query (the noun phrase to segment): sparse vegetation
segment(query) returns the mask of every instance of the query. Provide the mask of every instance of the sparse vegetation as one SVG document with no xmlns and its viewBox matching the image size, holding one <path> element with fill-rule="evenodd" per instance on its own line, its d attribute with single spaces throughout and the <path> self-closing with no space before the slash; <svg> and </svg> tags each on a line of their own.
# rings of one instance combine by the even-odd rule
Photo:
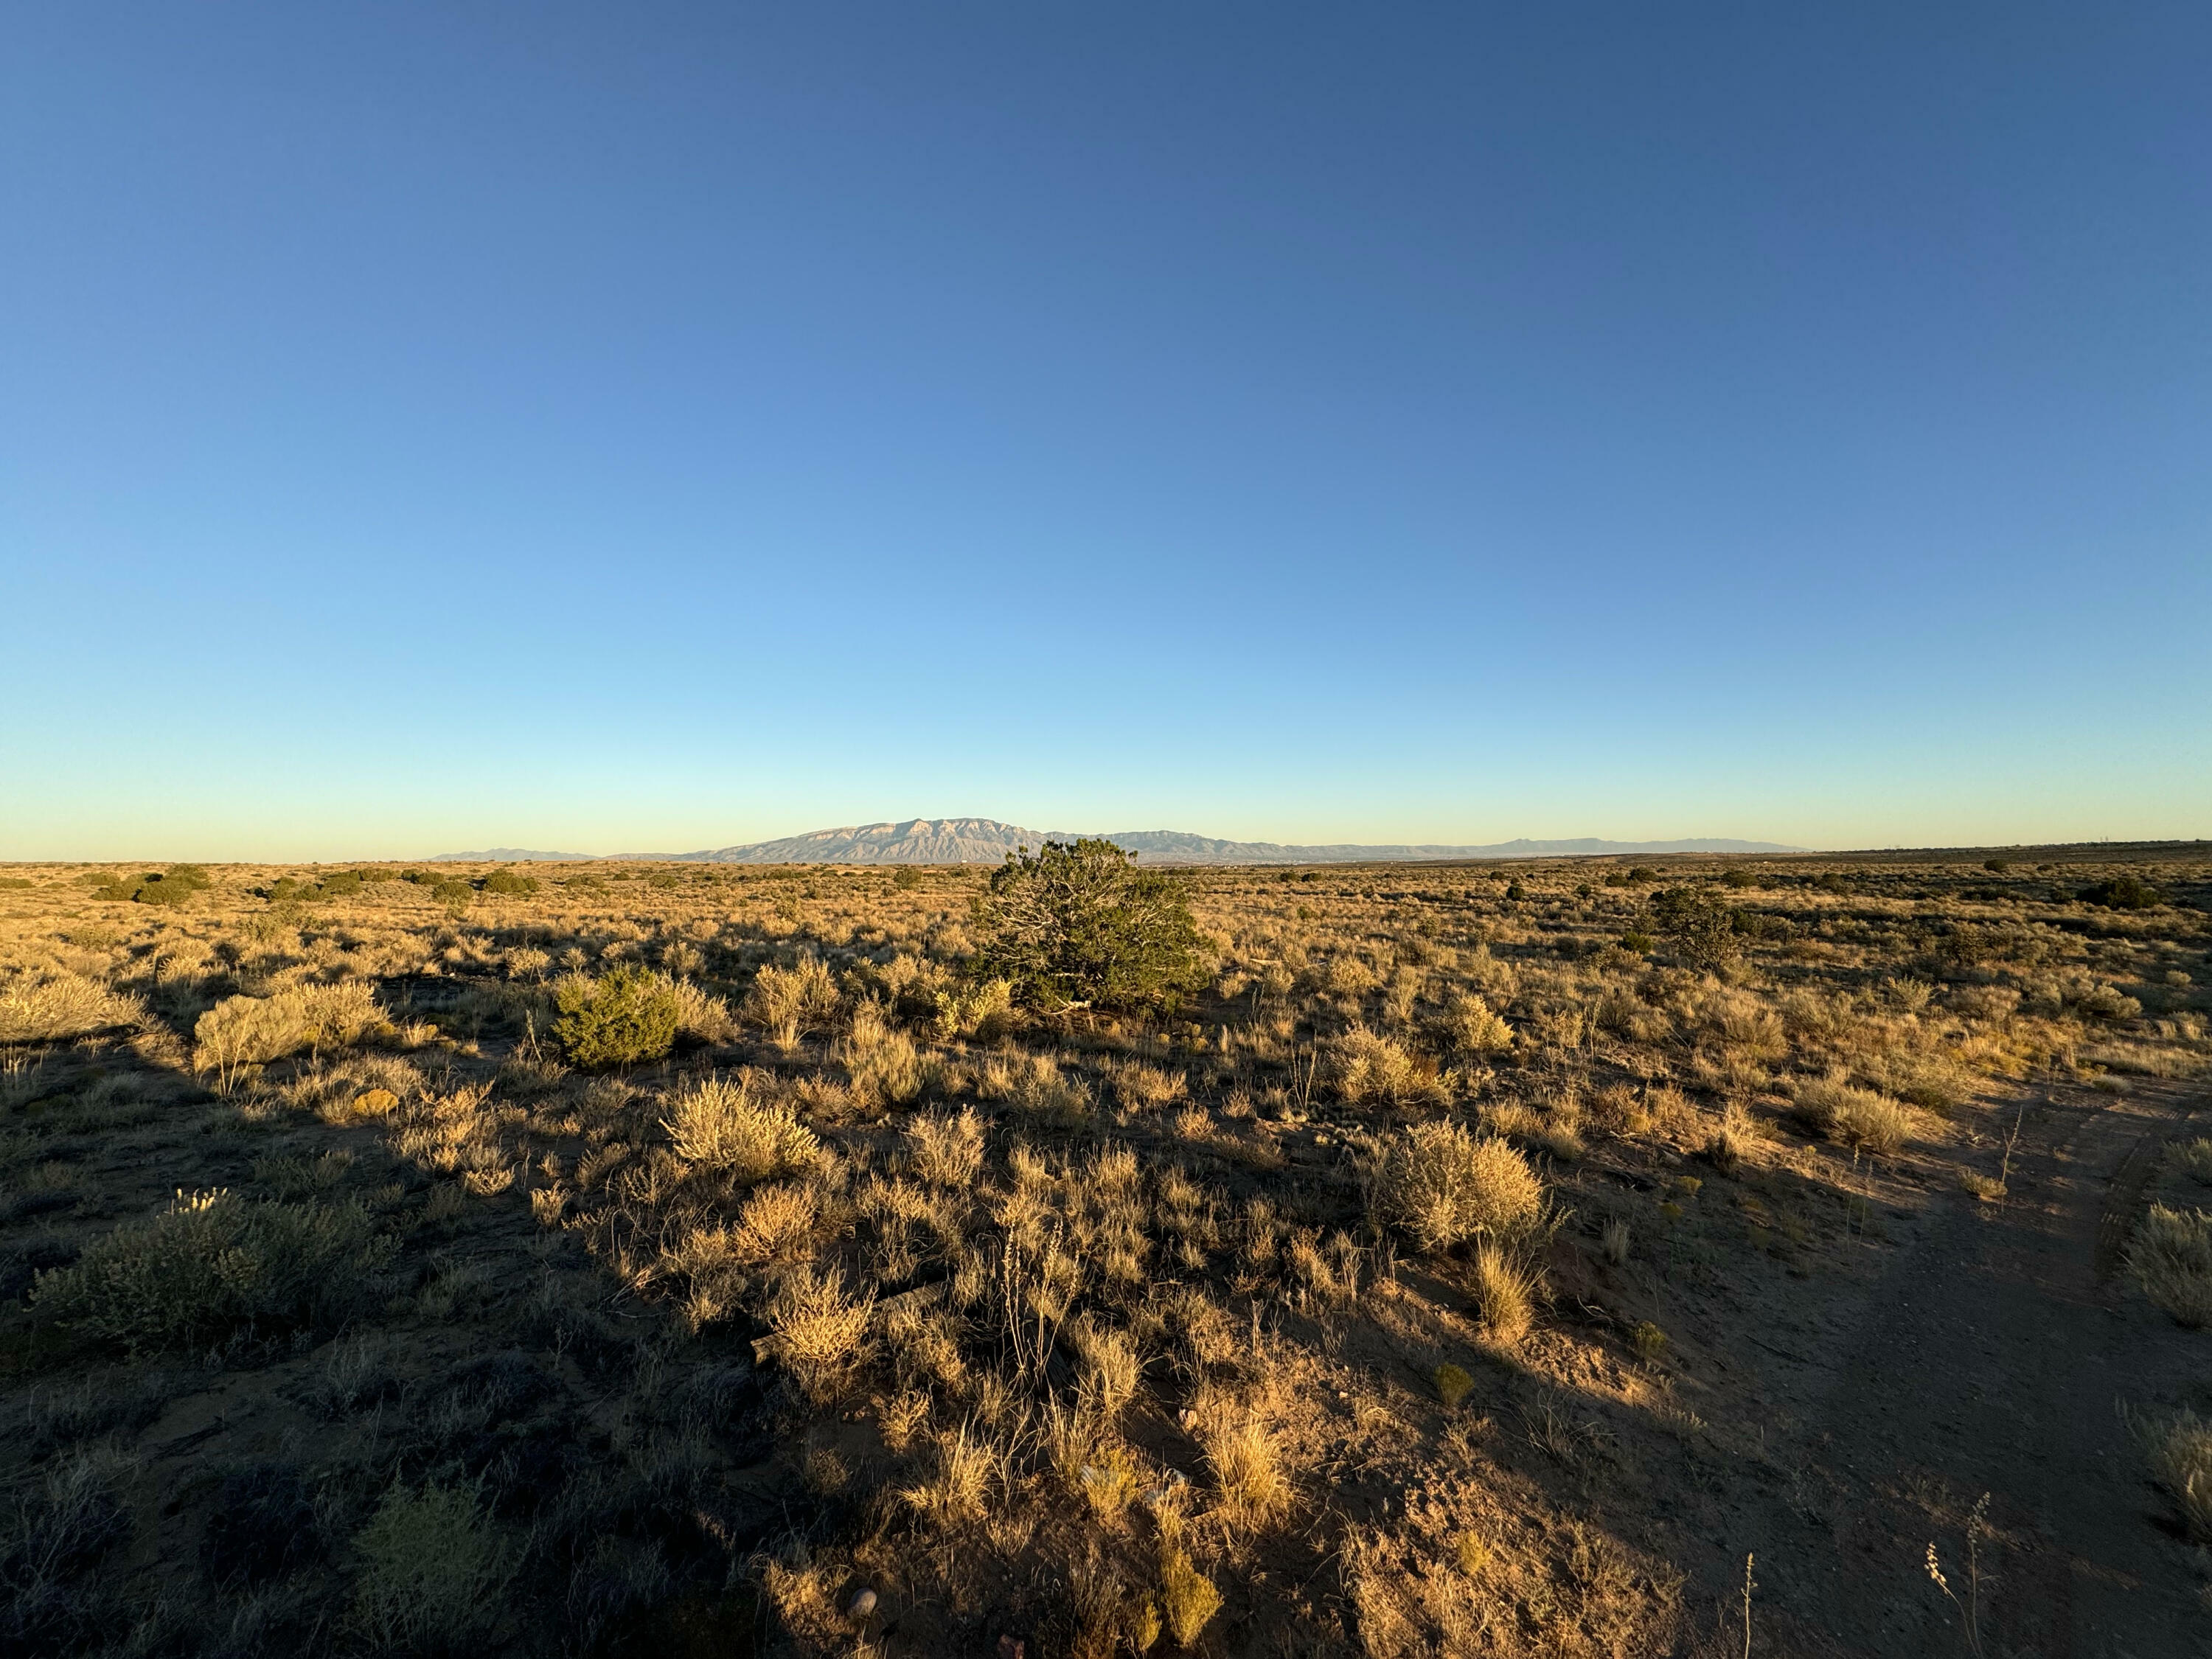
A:
<svg viewBox="0 0 2212 1659">
<path fill-rule="evenodd" d="M 739 1646 L 823 1659 L 884 1636 L 933 1656 L 1003 1628 L 1092 1659 L 1146 1650 L 1652 1655 L 1680 1650 L 1699 1608 L 1741 1622 L 1741 1567 L 1661 1522 L 1686 1446 L 1719 1502 L 1740 1497 L 1739 1425 L 1757 1422 L 1786 1465 L 1878 1504 L 1819 1440 L 1762 1416 L 1757 1386 L 1815 1312 L 1858 1310 L 1900 1251 L 1957 1235 L 1897 1218 L 1974 1193 L 1993 1231 L 2045 1200 L 2038 1111 L 2152 1110 L 2212 1066 L 2198 867 L 2144 865 L 2157 907 L 2082 906 L 2078 892 L 2128 872 L 1771 859 L 1735 882 L 1714 862 L 1140 874 L 1115 854 L 1020 860 L 976 906 L 975 872 L 817 872 L 625 866 L 213 870 L 178 904 L 91 898 L 116 872 L 39 872 L 0 910 L 0 1386 L 7 1643 L 23 1651 L 601 1653 Z M 2186 1139 L 2154 1170 L 2127 1279 L 2179 1322 L 2212 1317 L 2212 1227 L 2192 1207 L 2210 1157 Z M 2187 1432 L 2154 1447 L 2155 1479 L 2196 1519 Z M 1761 1596 L 1814 1623 L 1835 1611 L 1810 1571 Z M 2132 1328 L 2202 1341 L 2137 1301 Z"/>
</svg>

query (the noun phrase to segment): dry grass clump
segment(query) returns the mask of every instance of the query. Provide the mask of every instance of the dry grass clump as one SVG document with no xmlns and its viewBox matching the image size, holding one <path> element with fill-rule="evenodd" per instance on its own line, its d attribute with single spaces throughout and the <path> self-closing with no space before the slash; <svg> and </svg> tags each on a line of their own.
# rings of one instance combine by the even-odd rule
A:
<svg viewBox="0 0 2212 1659">
<path fill-rule="evenodd" d="M 995 1461 L 988 1443 L 969 1425 L 964 1424 L 952 1432 L 936 1437 L 927 1473 L 921 1480 L 900 1491 L 899 1498 L 943 1530 L 981 1518 Z"/>
<path fill-rule="evenodd" d="M 743 1007 L 746 1018 L 764 1030 L 787 1052 L 795 1048 L 802 1033 L 825 1029 L 836 1017 L 842 999 L 829 969 L 817 956 L 804 955 L 789 969 L 768 964 L 758 970 Z"/>
<path fill-rule="evenodd" d="M 662 1122 L 678 1158 L 702 1168 L 729 1175 L 742 1182 L 757 1182 L 805 1169 L 816 1157 L 818 1142 L 787 1109 L 756 1099 L 750 1078 L 742 1075 L 733 1079 L 714 1076 L 690 1085 L 675 1096 Z"/>
<path fill-rule="evenodd" d="M 228 1084 L 245 1067 L 266 1064 L 318 1046 L 344 1047 L 388 1024 L 368 981 L 355 980 L 337 984 L 296 987 L 264 998 L 241 995 L 228 998 L 200 1016 L 194 1028 L 196 1071 L 216 1073 Z"/>
<path fill-rule="evenodd" d="M 2212 1325 L 2212 1214 L 2202 1210 L 2180 1210 L 2154 1204 L 2138 1230 L 2128 1258 L 2132 1273 L 2150 1299 L 2182 1326 L 2196 1330 Z"/>
<path fill-rule="evenodd" d="M 1183 1097 L 1188 1083 L 1182 1073 L 1171 1073 L 1145 1063 L 1133 1061 L 1116 1067 L 1112 1074 L 1115 1096 L 1120 1105 L 1133 1110 L 1152 1110 Z"/>
<path fill-rule="evenodd" d="M 1053 1127 L 1073 1128 L 1089 1120 L 1091 1108 L 1091 1096 L 1079 1080 L 1065 1077 L 1054 1056 L 1039 1053 L 994 1054 L 983 1063 L 977 1076 L 977 1092 L 985 1101 L 1003 1102 Z"/>
<path fill-rule="evenodd" d="M 1543 1186 L 1523 1157 L 1501 1139 L 1474 1137 L 1458 1122 L 1443 1121 L 1413 1126 L 1386 1145 L 1370 1176 L 1370 1203 L 1379 1221 L 1401 1231 L 1427 1252 L 1441 1252 L 1478 1237 L 1512 1238 L 1532 1228 L 1541 1216 Z"/>
<path fill-rule="evenodd" d="M 1196 1433 L 1206 1455 L 1214 1492 L 1217 1518 L 1233 1534 L 1266 1530 L 1280 1522 L 1290 1511 L 1293 1494 L 1279 1435 L 1255 1410 L 1224 1405 L 1203 1414 Z"/>
<path fill-rule="evenodd" d="M 0 988 L 0 1043 L 69 1040 L 113 1028 L 143 1028 L 151 1023 L 153 1016 L 142 999 L 114 991 L 97 981 L 70 973 L 37 974 L 24 972 L 12 975 Z"/>
<path fill-rule="evenodd" d="M 890 1027 L 873 1005 L 864 1005 L 855 1016 L 845 1047 L 853 1097 L 863 1106 L 873 1109 L 909 1103 L 921 1095 L 927 1079 L 923 1060 L 910 1036 Z"/>
<path fill-rule="evenodd" d="M 1513 1030 L 1501 1016 L 1493 1012 L 1482 995 L 1469 993 L 1455 997 L 1447 1009 L 1443 1024 L 1444 1036 L 1454 1052 L 1477 1056 L 1500 1053 L 1510 1048 L 1515 1042 Z"/>
<path fill-rule="evenodd" d="M 1833 1073 L 1827 1078 L 1801 1082 L 1793 1092 L 1793 1111 L 1801 1120 L 1838 1141 L 1878 1155 L 1895 1152 L 1911 1135 L 1916 1126 L 1911 1109 L 1896 1100 L 1850 1085 Z"/>
<path fill-rule="evenodd" d="M 1392 1039 L 1356 1024 L 1338 1039 L 1331 1056 L 1335 1082 L 1342 1098 L 1354 1104 L 1372 1102 L 1401 1104 L 1419 1101 L 1443 1102 L 1449 1096 L 1434 1067 Z"/>
<path fill-rule="evenodd" d="M 823 1401 L 835 1396 L 863 1358 L 873 1310 L 872 1297 L 848 1296 L 840 1271 L 833 1267 L 825 1274 L 804 1266 L 785 1279 L 767 1311 L 774 1351 L 811 1398 Z"/>
<path fill-rule="evenodd" d="M 2133 1417 L 2130 1422 L 2147 1450 L 2154 1480 L 2174 1498 L 2191 1536 L 2200 1543 L 2212 1543 L 2212 1425 L 2185 1407 L 2167 1418 Z"/>
<path fill-rule="evenodd" d="M 917 1114 L 902 1130 L 905 1161 L 909 1170 L 927 1185 L 945 1188 L 966 1188 L 975 1182 L 983 1165 L 985 1127 L 971 1107 L 955 1115 L 929 1112 Z"/>
<path fill-rule="evenodd" d="M 1474 1262 L 1474 1300 L 1486 1334 L 1492 1342 L 1507 1349 L 1519 1345 L 1533 1325 L 1540 1288 L 1540 1276 L 1516 1251 L 1488 1239 L 1478 1245 Z"/>
</svg>

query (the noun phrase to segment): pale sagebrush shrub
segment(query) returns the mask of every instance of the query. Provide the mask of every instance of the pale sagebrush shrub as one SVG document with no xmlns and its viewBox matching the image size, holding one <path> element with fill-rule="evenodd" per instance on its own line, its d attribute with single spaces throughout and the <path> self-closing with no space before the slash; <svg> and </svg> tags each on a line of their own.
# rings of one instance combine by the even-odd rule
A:
<svg viewBox="0 0 2212 1659">
<path fill-rule="evenodd" d="M 2212 1186 L 2212 1139 L 2198 1138 L 2176 1146 L 2168 1156 L 2172 1165 L 2199 1185 Z"/>
<path fill-rule="evenodd" d="M 964 1109 L 957 1114 L 921 1113 L 909 1121 L 902 1133 L 907 1165 L 925 1184 L 946 1188 L 963 1188 L 972 1184 L 981 1169 L 984 1153 L 983 1122 L 972 1109 Z"/>
<path fill-rule="evenodd" d="M 1427 1066 L 1397 1042 L 1357 1024 L 1335 1042 L 1332 1056 L 1334 1078 L 1340 1095 L 1350 1103 L 1380 1102 L 1396 1103 L 1443 1098 L 1443 1091 L 1432 1066 Z"/>
<path fill-rule="evenodd" d="M 712 1045 L 730 1042 L 738 1033 L 739 1024 L 723 998 L 706 991 L 688 978 L 675 978 L 670 988 L 675 1002 L 678 1036 Z"/>
<path fill-rule="evenodd" d="M 757 1188 L 748 1196 L 740 1211 L 734 1245 L 742 1260 L 757 1264 L 799 1256 L 811 1243 L 819 1215 L 817 1200 L 812 1188 L 796 1183 L 778 1182 Z"/>
<path fill-rule="evenodd" d="M 1377 1220 L 1407 1236 L 1425 1251 L 1440 1252 L 1479 1237 L 1514 1239 L 1536 1224 L 1542 1212 L 1543 1185 L 1522 1154 L 1501 1139 L 1475 1137 L 1455 1121 L 1413 1125 L 1385 1145 L 1370 1177 L 1370 1204 Z"/>
<path fill-rule="evenodd" d="M 2131 1273 L 2149 1298 L 2183 1327 L 2197 1330 L 2212 1324 L 2212 1214 L 2202 1210 L 2180 1210 L 2154 1204 L 2138 1229 L 2129 1255 Z"/>
<path fill-rule="evenodd" d="M 295 987 L 264 998 L 230 996 L 200 1016 L 194 1028 L 194 1069 L 229 1077 L 243 1066 L 265 1064 L 315 1047 L 347 1047 L 387 1024 L 370 984 L 356 979 L 337 984 Z"/>
<path fill-rule="evenodd" d="M 1454 1052 L 1466 1055 L 1480 1056 L 1504 1052 L 1512 1047 L 1516 1037 L 1510 1026 L 1480 994 L 1468 993 L 1455 997 L 1446 1011 L 1443 1026 L 1444 1039 Z"/>
<path fill-rule="evenodd" d="M 1895 1152 L 1911 1136 L 1915 1126 L 1911 1109 L 1897 1100 L 1849 1085 L 1836 1074 L 1800 1082 L 1793 1091 L 1793 1114 L 1809 1126 L 1838 1141 L 1877 1155 Z"/>
<path fill-rule="evenodd" d="M 0 986 L 0 1043 L 65 1040 L 116 1028 L 146 1029 L 153 1024 L 153 1016 L 141 998 L 112 991 L 97 981 L 73 974 L 17 973 Z"/>
<path fill-rule="evenodd" d="M 819 1146 L 816 1138 L 787 1108 L 757 1098 L 749 1076 L 729 1079 L 714 1076 L 690 1085 L 674 1097 L 662 1121 L 677 1156 L 690 1164 L 729 1175 L 742 1182 L 753 1183 L 801 1170 L 813 1163 Z"/>
</svg>

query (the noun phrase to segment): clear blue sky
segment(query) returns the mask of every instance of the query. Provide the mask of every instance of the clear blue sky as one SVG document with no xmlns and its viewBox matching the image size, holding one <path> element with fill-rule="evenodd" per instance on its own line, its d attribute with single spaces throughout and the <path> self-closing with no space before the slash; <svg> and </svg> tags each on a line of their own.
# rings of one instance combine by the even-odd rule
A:
<svg viewBox="0 0 2212 1659">
<path fill-rule="evenodd" d="M 1728 835 L 1834 847 L 2212 834 L 2212 17 L 2203 3 L 1776 6 L 97 4 L 12 7 L 0 51 L 0 857 L 398 857 L 495 842 L 584 850 L 679 849 L 916 813 L 1302 841 Z"/>
</svg>

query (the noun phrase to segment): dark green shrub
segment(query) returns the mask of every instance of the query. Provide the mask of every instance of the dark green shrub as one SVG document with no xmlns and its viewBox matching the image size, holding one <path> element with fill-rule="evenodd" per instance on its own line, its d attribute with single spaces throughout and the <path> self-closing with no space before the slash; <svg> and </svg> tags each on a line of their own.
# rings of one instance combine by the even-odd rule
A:
<svg viewBox="0 0 2212 1659">
<path fill-rule="evenodd" d="M 326 899 L 343 897 L 358 892 L 365 883 L 358 872 L 338 872 L 324 878 L 319 884 L 317 896 Z"/>
<path fill-rule="evenodd" d="M 2139 910 L 2154 908 L 2164 901 L 2160 892 L 2131 873 L 2124 873 L 2081 890 L 2077 896 L 2082 902 L 2118 909 Z"/>
<path fill-rule="evenodd" d="M 1085 838 L 1071 844 L 1048 842 L 1037 854 L 1010 854 L 975 904 L 976 918 L 988 936 L 975 963 L 977 977 L 1008 981 L 1019 1001 L 1048 1009 L 1076 1006 L 1127 1008 L 1173 1004 L 1204 983 L 1206 968 L 1183 882 L 1164 872 L 1138 870 L 1130 854 L 1108 841 Z"/>
<path fill-rule="evenodd" d="M 2001 858 L 1991 858 L 1984 861 L 1983 868 L 1993 873 L 2004 873 L 2011 868 L 2009 860 Z"/>
<path fill-rule="evenodd" d="M 580 976 L 563 980 L 555 988 L 558 1016 L 552 1030 L 569 1060 L 578 1066 L 596 1069 L 663 1058 L 672 1048 L 682 1014 L 679 999 L 672 982 L 640 964 L 619 968 L 596 981 Z"/>
<path fill-rule="evenodd" d="M 210 884 L 204 870 L 197 866 L 179 865 L 167 872 L 151 872 L 135 878 L 115 878 L 94 889 L 92 896 L 97 899 L 164 906 L 181 906 L 194 893 L 204 889 Z"/>
<path fill-rule="evenodd" d="M 75 1264 L 39 1275 L 32 1299 L 34 1310 L 65 1326 L 135 1352 L 202 1346 L 249 1324 L 280 1329 L 337 1322 L 354 1311 L 369 1276 L 386 1263 L 397 1245 L 358 1204 L 249 1202 L 217 1192 L 178 1198 L 168 1211 L 148 1222 L 125 1224 L 94 1243 Z"/>
<path fill-rule="evenodd" d="M 494 871 L 483 879 L 480 890 L 487 894 L 513 896 L 534 894 L 539 890 L 539 884 L 537 878 L 504 869 Z"/>
<path fill-rule="evenodd" d="M 666 872 L 653 872 L 647 876 L 647 880 L 649 888 L 664 890 L 674 889 L 678 884 L 678 878 L 673 873 Z"/>
<path fill-rule="evenodd" d="M 29 889 L 36 884 L 29 878 L 16 877 L 0 877 L 0 889 Z"/>
<path fill-rule="evenodd" d="M 1715 968 L 1735 955 L 1735 912 L 1711 891 L 1686 886 L 1662 890 L 1650 901 L 1650 912 L 1655 926 L 1684 965 L 1699 969 Z"/>
<path fill-rule="evenodd" d="M 467 881 L 456 878 L 447 878 L 436 882 L 430 889 L 431 897 L 455 911 L 465 908 L 474 896 L 474 890 Z"/>
<path fill-rule="evenodd" d="M 1758 876 L 1747 870 L 1736 868 L 1727 871 L 1722 878 L 1723 884 L 1732 890 L 1744 890 L 1754 888 L 1759 884 Z"/>
<path fill-rule="evenodd" d="M 920 871 L 914 866 L 902 865 L 895 870 L 892 878 L 892 885 L 896 890 L 909 891 L 920 887 L 922 879 Z"/>
<path fill-rule="evenodd" d="M 1620 941 L 1620 948 L 1638 955 L 1648 955 L 1656 946 L 1656 940 L 1650 934 L 1632 929 L 1622 936 Z"/>
</svg>

